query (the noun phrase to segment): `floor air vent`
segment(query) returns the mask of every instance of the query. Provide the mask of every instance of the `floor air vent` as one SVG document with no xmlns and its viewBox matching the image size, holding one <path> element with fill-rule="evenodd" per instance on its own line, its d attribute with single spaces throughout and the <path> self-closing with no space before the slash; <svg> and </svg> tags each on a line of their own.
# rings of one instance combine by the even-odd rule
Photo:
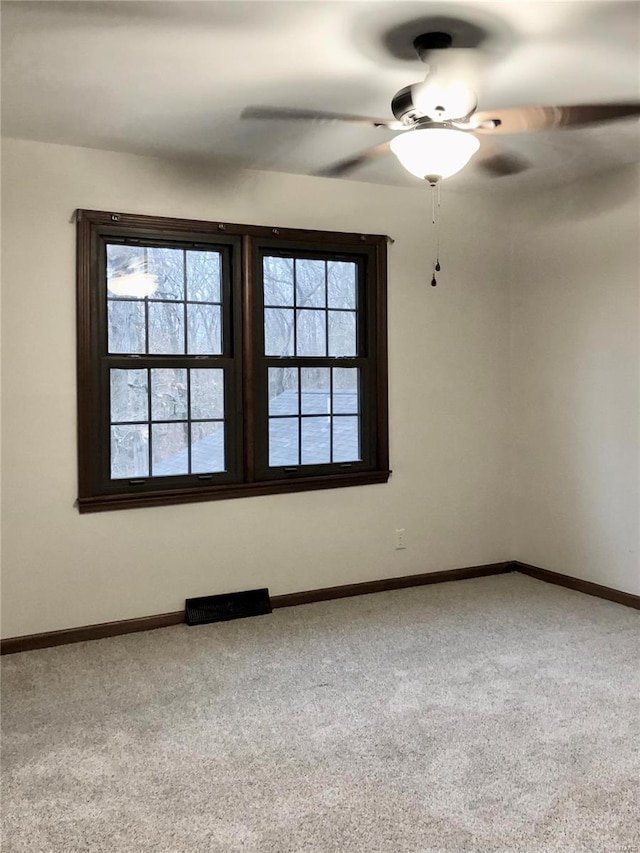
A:
<svg viewBox="0 0 640 853">
<path fill-rule="evenodd" d="M 268 588 L 261 589 L 187 599 L 186 603 L 186 623 L 191 626 L 267 614 L 272 612 Z"/>
</svg>

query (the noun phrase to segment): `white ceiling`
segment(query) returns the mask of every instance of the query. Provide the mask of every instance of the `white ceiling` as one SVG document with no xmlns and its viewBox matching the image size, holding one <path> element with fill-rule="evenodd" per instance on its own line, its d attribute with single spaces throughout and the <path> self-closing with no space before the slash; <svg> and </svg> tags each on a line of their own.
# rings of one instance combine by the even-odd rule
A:
<svg viewBox="0 0 640 853">
<path fill-rule="evenodd" d="M 390 101 L 396 90 L 423 78 L 426 70 L 410 50 L 411 38 L 424 30 L 421 22 L 436 14 L 460 18 L 479 26 L 489 35 L 473 56 L 484 69 L 478 91 L 480 109 L 541 103 L 554 104 L 640 100 L 640 2 L 624 2 L 446 2 L 273 0 L 214 2 L 29 2 L 2 2 L 2 133 L 6 136 L 145 154 L 202 160 L 228 168 L 240 167 L 307 173 L 372 146 L 392 135 L 388 130 L 344 125 L 240 120 L 241 110 L 248 105 L 303 107 L 391 118 Z M 633 120 L 585 129 L 500 137 L 505 149 L 526 155 L 535 166 L 523 174 L 491 180 L 471 165 L 447 183 L 453 189 L 489 188 L 496 191 L 546 185 L 590 176 L 640 160 L 639 123 Z M 371 162 L 348 178 L 406 186 L 417 185 L 390 154 Z"/>
</svg>

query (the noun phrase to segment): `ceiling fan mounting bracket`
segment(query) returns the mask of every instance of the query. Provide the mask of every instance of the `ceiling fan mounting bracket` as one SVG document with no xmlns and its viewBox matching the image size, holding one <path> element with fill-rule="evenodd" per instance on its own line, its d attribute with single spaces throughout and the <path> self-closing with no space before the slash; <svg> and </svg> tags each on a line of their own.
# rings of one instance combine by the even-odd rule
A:
<svg viewBox="0 0 640 853">
<path fill-rule="evenodd" d="M 413 46 L 419 58 L 423 62 L 427 62 L 429 57 L 430 53 L 436 50 L 442 50 L 450 48 L 453 42 L 452 36 L 445 32 L 434 31 L 421 34 L 413 40 Z"/>
</svg>

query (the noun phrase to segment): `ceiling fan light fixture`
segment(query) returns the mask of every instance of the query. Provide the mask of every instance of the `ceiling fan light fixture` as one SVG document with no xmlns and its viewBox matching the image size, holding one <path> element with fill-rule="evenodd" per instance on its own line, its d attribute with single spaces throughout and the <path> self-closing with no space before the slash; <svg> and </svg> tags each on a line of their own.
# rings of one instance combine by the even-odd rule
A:
<svg viewBox="0 0 640 853">
<path fill-rule="evenodd" d="M 443 127 L 430 127 L 428 128 L 419 128 L 402 133 L 392 139 L 390 145 L 391 149 L 404 168 L 416 177 L 423 179 L 428 177 L 447 178 L 460 171 L 477 151 L 480 145 L 476 137 L 464 131 Z"/>
</svg>

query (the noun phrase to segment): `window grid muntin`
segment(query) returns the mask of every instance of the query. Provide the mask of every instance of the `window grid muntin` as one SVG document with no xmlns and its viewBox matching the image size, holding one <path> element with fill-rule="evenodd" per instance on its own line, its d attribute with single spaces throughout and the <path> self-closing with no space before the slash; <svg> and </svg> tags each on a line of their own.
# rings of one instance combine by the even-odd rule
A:
<svg viewBox="0 0 640 853">
<path fill-rule="evenodd" d="M 220 247 L 213 246 L 206 248 L 202 246 L 168 244 L 153 240 L 145 241 L 140 239 L 132 240 L 120 240 L 107 237 L 103 242 L 104 262 L 104 273 L 107 310 L 106 314 L 107 326 L 105 338 L 109 355 L 127 355 L 128 353 L 112 352 L 109 347 L 108 307 L 110 303 L 123 303 L 130 302 L 144 305 L 144 330 L 145 350 L 143 354 L 150 356 L 156 355 L 163 356 L 170 353 L 149 353 L 150 332 L 149 304 L 164 304 L 183 305 L 183 352 L 169 354 L 190 356 L 203 355 L 202 353 L 192 353 L 188 352 L 189 340 L 189 305 L 202 306 L 214 306 L 220 308 L 220 351 L 205 354 L 215 356 L 225 354 L 227 333 L 226 313 L 224 302 L 225 287 L 224 276 L 224 254 Z M 143 297 L 111 295 L 108 289 L 107 255 L 109 246 L 118 246 L 121 245 L 140 246 L 144 251 L 145 265 L 148 264 L 147 248 L 164 248 L 182 252 L 182 273 L 183 299 L 169 298 L 154 298 L 153 294 Z M 198 252 L 218 255 L 218 288 L 220 300 L 197 300 L 189 298 L 187 252 Z"/>
<path fill-rule="evenodd" d="M 362 371 L 358 368 L 345 365 L 342 361 L 338 367 L 334 366 L 329 367 L 328 412 L 303 412 L 303 399 L 304 395 L 302 379 L 302 371 L 307 365 L 292 366 L 269 365 L 268 370 L 275 369 L 295 369 L 297 382 L 297 413 L 271 414 L 270 409 L 271 398 L 268 405 L 269 437 L 271 433 L 271 422 L 278 420 L 288 420 L 296 418 L 298 425 L 297 466 L 320 464 L 324 465 L 341 464 L 350 461 L 354 463 L 362 461 Z M 303 422 L 308 419 L 327 419 L 329 435 L 329 461 L 325 463 L 302 463 L 302 434 Z M 334 460 L 334 444 L 335 422 L 346 418 L 356 419 L 358 426 L 357 432 L 359 456 L 352 460 Z M 344 412 L 335 412 L 334 407 L 334 373 L 335 369 L 353 369 L 357 371 L 357 376 L 355 392 L 356 400 L 356 411 Z M 267 388 L 269 385 L 269 378 L 267 378 Z"/>
<path fill-rule="evenodd" d="M 293 356 L 281 356 L 263 351 L 265 357 L 298 358 L 348 358 L 361 356 L 363 343 L 361 310 L 362 306 L 361 282 L 362 270 L 357 258 L 348 256 L 319 255 L 315 253 L 298 253 L 272 252 L 267 250 L 262 253 L 260 260 L 262 306 L 264 312 L 268 309 L 293 311 Z M 265 262 L 267 258 L 283 258 L 292 262 L 293 296 L 290 304 L 268 302 L 264 300 L 265 288 Z M 352 264 L 355 268 L 355 308 L 338 308 L 329 305 L 329 264 L 336 261 Z M 298 261 L 322 261 L 324 266 L 323 272 L 324 282 L 324 306 L 306 305 L 298 305 Z M 299 311 L 320 313 L 324 315 L 324 355 L 307 356 L 299 354 L 298 345 Z M 342 313 L 354 316 L 354 344 L 355 354 L 351 356 L 330 356 L 329 340 L 330 312 Z M 266 325 L 262 332 L 263 347 L 266 340 Z M 263 325 L 266 323 L 266 313 L 263 313 Z"/>
<path fill-rule="evenodd" d="M 153 380 L 152 371 L 159 369 L 157 365 L 144 367 L 137 364 L 133 366 L 108 366 L 109 382 L 108 406 L 109 416 L 109 471 L 112 472 L 113 449 L 112 444 L 112 428 L 120 426 L 148 426 L 148 474 L 146 478 L 155 479 L 173 476 L 189 476 L 193 474 L 193 453 L 192 424 L 213 423 L 221 424 L 223 428 L 223 453 L 224 465 L 228 464 L 226 444 L 227 432 L 226 400 L 228 384 L 225 369 L 219 366 L 204 368 L 200 365 L 196 366 L 184 366 L 186 374 L 186 418 L 153 418 Z M 146 375 L 147 418 L 136 420 L 113 420 L 111 416 L 112 402 L 111 372 L 115 370 L 144 370 Z M 186 427 L 187 447 L 187 471 L 182 474 L 154 474 L 153 449 L 153 426 L 165 424 L 181 424 Z M 191 417 L 191 371 L 205 369 L 220 371 L 222 386 L 222 417 Z M 214 469 L 210 473 L 214 474 L 223 472 Z M 116 478 L 121 481 L 129 478 Z M 111 480 L 117 479 L 110 476 Z"/>
<path fill-rule="evenodd" d="M 183 249 L 182 256 L 183 275 L 184 295 L 185 299 L 184 310 L 184 321 L 183 350 L 186 355 L 189 351 L 188 346 L 189 343 L 188 338 L 188 326 L 187 305 L 186 301 L 188 293 L 187 280 L 187 251 Z M 190 446 L 189 448 L 189 474 L 190 472 Z M 189 383 L 189 379 L 187 379 L 187 384 Z M 190 427 L 188 431 L 190 435 Z"/>
<path fill-rule="evenodd" d="M 279 477 L 297 472 L 312 476 L 342 469 L 365 470 L 371 463 L 375 449 L 375 442 L 370 434 L 376 427 L 376 411 L 374 379 L 376 365 L 368 363 L 370 356 L 367 324 L 371 324 L 371 333 L 375 334 L 374 314 L 371 310 L 372 304 L 367 297 L 367 281 L 366 264 L 370 262 L 370 257 L 355 250 L 352 254 L 338 247 L 325 251 L 305 246 L 268 246 L 264 244 L 259 247 L 255 269 L 260 284 L 256 325 L 261 334 L 261 348 L 256 355 L 265 372 L 265 382 L 257 397 L 259 411 L 266 428 L 269 422 L 268 405 L 268 367 L 319 366 L 358 367 L 360 371 L 358 426 L 358 460 L 317 464 L 300 464 L 301 442 L 301 421 L 298 414 L 298 466 L 271 466 L 269 458 L 269 429 L 264 429 L 264 442 L 258 446 L 257 456 L 262 458 L 260 469 L 261 477 Z M 278 257 L 288 259 L 325 260 L 326 303 L 323 309 L 312 308 L 304 309 L 325 311 L 328 332 L 328 310 L 355 314 L 356 356 L 323 356 L 282 356 L 265 354 L 265 327 L 264 312 L 267 308 L 280 307 L 297 312 L 298 306 L 264 303 L 265 283 L 265 257 Z M 328 262 L 341 261 L 355 265 L 355 308 L 328 308 Z M 297 296 L 297 287 L 294 287 L 294 301 Z"/>
<path fill-rule="evenodd" d="M 205 243 L 182 239 L 126 238 L 105 234 L 100 240 L 98 275 L 102 283 L 98 314 L 102 319 L 102 378 L 100 383 L 105 402 L 102 427 L 106 440 L 102 442 L 101 452 L 104 489 L 109 490 L 128 482 L 126 478 L 114 480 L 111 476 L 111 392 L 109 378 L 111 369 L 151 369 L 157 367 L 203 369 L 210 368 L 223 370 L 224 382 L 223 405 L 224 419 L 189 419 L 184 421 L 187 431 L 189 472 L 192 467 L 192 424 L 209 421 L 222 423 L 224 430 L 224 443 L 223 452 L 225 471 L 212 471 L 212 477 L 221 482 L 227 482 L 236 475 L 239 454 L 235 433 L 243 431 L 231 427 L 236 406 L 238 368 L 233 353 L 233 338 L 238 328 L 231 314 L 232 268 L 231 245 L 216 241 Z M 188 278 L 183 280 L 183 299 L 154 299 L 153 295 L 144 297 L 111 297 L 107 287 L 107 246 L 124 244 L 152 248 L 167 248 L 182 252 L 182 268 L 184 277 L 189 252 L 202 251 L 218 255 L 218 301 L 189 299 Z M 220 308 L 220 329 L 221 353 L 149 353 L 149 326 L 148 307 L 150 303 L 173 304 L 184 305 L 183 316 L 186 320 L 186 305 L 213 305 Z M 108 306 L 110 302 L 124 302 L 144 303 L 145 321 L 145 353 L 109 353 Z M 153 475 L 153 424 L 166 422 L 152 420 L 150 404 L 151 384 L 148 380 L 147 389 L 149 421 L 133 423 L 148 426 L 149 441 L 148 456 L 149 474 L 143 478 L 135 478 L 136 485 L 173 481 L 205 479 L 200 473 Z M 115 422 L 116 426 L 127 425 L 123 422 Z M 189 326 L 185 321 L 185 336 Z M 170 420 L 175 424 L 182 421 Z"/>
</svg>

